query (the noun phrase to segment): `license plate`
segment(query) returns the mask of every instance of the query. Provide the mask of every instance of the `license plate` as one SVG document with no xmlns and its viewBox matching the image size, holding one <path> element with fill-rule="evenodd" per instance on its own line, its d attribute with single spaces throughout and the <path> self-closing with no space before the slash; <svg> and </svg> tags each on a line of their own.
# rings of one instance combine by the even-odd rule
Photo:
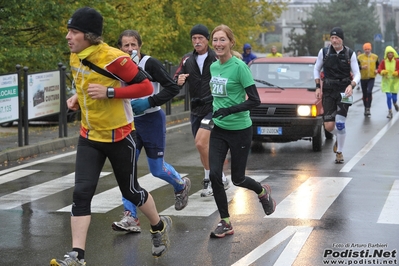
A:
<svg viewBox="0 0 399 266">
<path fill-rule="evenodd" d="M 282 135 L 282 127 L 257 127 L 257 134 L 260 135 Z"/>
</svg>

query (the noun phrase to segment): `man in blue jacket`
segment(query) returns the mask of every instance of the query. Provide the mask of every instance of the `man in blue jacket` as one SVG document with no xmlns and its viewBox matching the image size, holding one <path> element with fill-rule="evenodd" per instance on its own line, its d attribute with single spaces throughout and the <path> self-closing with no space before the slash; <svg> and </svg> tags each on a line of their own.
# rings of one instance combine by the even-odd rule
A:
<svg viewBox="0 0 399 266">
<path fill-rule="evenodd" d="M 243 49 L 242 60 L 247 64 L 254 59 L 258 57 L 256 55 L 252 53 L 252 48 L 250 44 L 246 43 L 245 45 L 244 43 Z"/>
</svg>

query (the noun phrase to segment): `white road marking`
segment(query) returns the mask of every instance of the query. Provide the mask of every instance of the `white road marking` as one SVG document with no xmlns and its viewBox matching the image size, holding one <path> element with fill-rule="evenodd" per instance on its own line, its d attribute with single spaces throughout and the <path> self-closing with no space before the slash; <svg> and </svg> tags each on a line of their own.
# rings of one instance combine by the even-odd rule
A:
<svg viewBox="0 0 399 266">
<path fill-rule="evenodd" d="M 320 219 L 346 186 L 352 178 L 328 177 L 312 177 L 307 180 L 286 198 L 278 204 L 275 212 L 269 216 L 265 216 L 265 218 L 281 218 L 304 219 Z"/>
<path fill-rule="evenodd" d="M 274 266 L 283 266 L 292 265 L 297 257 L 313 229 L 313 227 L 297 226 L 287 226 L 287 227 L 260 245 L 255 249 L 251 252 L 232 265 L 233 266 L 246 266 L 251 265 L 267 253 L 275 248 L 283 242 L 293 236 L 292 238 L 279 256 L 277 260 L 274 264 Z"/>
<path fill-rule="evenodd" d="M 399 180 L 395 180 L 392 186 L 389 194 L 386 200 L 383 208 L 378 219 L 377 223 L 392 224 L 399 224 L 399 210 L 398 206 L 399 198 Z"/>
<path fill-rule="evenodd" d="M 399 118 L 399 115 L 395 115 L 367 144 L 347 163 L 346 163 L 340 171 L 341 172 L 350 172 L 355 165 L 374 147 L 377 143 L 388 131 L 396 122 Z"/>
<path fill-rule="evenodd" d="M 276 211 L 270 216 L 264 218 L 314 219 L 320 219 L 343 190 L 352 178 L 326 177 L 312 177 L 307 180 L 286 198 L 278 204 Z M 8 194 L 0 197 L 0 209 L 4 210 L 18 207 L 22 205 L 51 195 L 73 187 L 74 185 L 74 172 L 65 176 L 37 185 Z M 201 190 L 190 195 L 189 200 L 189 205 L 184 209 L 180 211 L 176 211 L 173 205 L 161 212 L 161 215 L 188 216 L 208 217 L 218 210 L 213 197 L 200 197 Z M 120 189 L 116 187 L 95 195 L 92 201 L 92 213 L 105 213 L 122 205 Z M 393 185 L 383 208 L 378 219 L 378 223 L 395 224 L 399 224 L 399 209 L 396 205 L 399 200 L 399 179 Z M 140 185 L 150 192 L 163 186 L 168 185 L 168 183 L 149 174 L 139 178 Z M 0 184 L 8 182 L 35 173 L 40 172 L 40 170 L 20 170 L 2 176 Z M 226 192 L 229 202 L 233 199 L 242 188 L 231 185 Z M 251 175 L 251 177 L 260 182 L 268 178 L 268 175 Z M 70 212 L 71 204 L 58 210 L 58 212 Z M 101 177 L 111 174 L 113 172 L 102 172 Z M 188 174 L 181 174 L 183 178 Z M 171 188 L 171 197 L 173 197 L 173 192 Z"/>
<path fill-rule="evenodd" d="M 95 195 L 92 200 L 91 207 L 91 213 L 105 213 L 122 205 L 122 195 L 120 191 L 118 185 L 116 187 Z M 146 174 L 148 175 L 143 176 L 138 179 L 140 186 L 144 188 L 149 192 L 169 184 L 161 179 L 155 177 L 151 174 Z M 60 212 L 70 212 L 72 206 L 70 205 L 60 209 L 56 211 Z M 173 188 L 171 188 L 171 197 L 173 197 Z M 182 178 L 188 174 L 180 174 Z"/>
<path fill-rule="evenodd" d="M 209 216 L 216 211 L 217 211 L 217 207 L 215 201 L 213 197 L 202 197 L 200 196 L 202 189 L 191 195 L 190 194 L 188 206 L 182 210 L 176 211 L 173 206 L 170 207 L 161 212 L 160 215 L 188 216 L 196 216 L 205 217 Z M 238 189 L 245 189 L 235 186 L 230 182 L 230 188 L 226 192 L 228 203 L 232 200 Z M 251 175 L 251 178 L 259 182 L 264 180 L 269 176 L 259 175 Z M 230 180 L 232 178 L 229 176 L 225 176 Z"/>
<path fill-rule="evenodd" d="M 28 167 L 39 164 L 44 163 L 58 159 L 76 154 L 76 151 L 71 151 L 73 152 L 70 152 L 58 155 L 53 156 L 49 158 L 43 159 L 36 161 L 24 164 L 14 167 L 6 169 L 0 171 L 0 176 L 4 174 Z"/>
<path fill-rule="evenodd" d="M 14 192 L 0 197 L 0 209 L 4 210 L 18 207 L 22 205 L 51 195 L 70 188 L 74 186 L 75 175 L 76 174 L 72 173 L 67 175 L 47 182 Z M 100 174 L 100 178 L 110 174 L 109 172 L 103 172 Z"/>
<path fill-rule="evenodd" d="M 40 170 L 19 170 L 19 171 L 8 173 L 1 176 L 0 177 L 0 184 L 6 183 L 23 177 L 28 176 L 35 173 L 40 172 Z"/>
</svg>

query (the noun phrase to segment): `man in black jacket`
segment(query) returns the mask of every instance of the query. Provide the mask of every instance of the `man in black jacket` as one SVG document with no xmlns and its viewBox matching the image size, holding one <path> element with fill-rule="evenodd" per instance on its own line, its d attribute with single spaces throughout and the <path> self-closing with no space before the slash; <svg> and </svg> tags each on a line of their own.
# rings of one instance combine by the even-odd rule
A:
<svg viewBox="0 0 399 266">
<path fill-rule="evenodd" d="M 353 50 L 343 44 L 344 40 L 344 34 L 342 29 L 338 27 L 334 27 L 330 33 L 330 39 L 331 45 L 326 48 L 320 49 L 317 60 L 314 67 L 314 74 L 316 85 L 316 89 L 315 94 L 316 98 L 322 98 L 324 112 L 323 117 L 325 129 L 336 136 L 336 141 L 332 149 L 336 154 L 336 163 L 344 163 L 344 158 L 342 153 L 346 137 L 346 119 L 349 108 L 353 100 L 353 90 L 360 81 L 359 65 L 356 55 Z M 321 87 L 321 75 L 320 75 L 322 68 L 324 73 L 323 83 Z"/>
<path fill-rule="evenodd" d="M 191 29 L 190 33 L 194 51 L 184 55 L 176 72 L 174 78 L 179 86 L 183 86 L 187 81 L 191 99 L 203 99 L 209 97 L 211 94 L 209 82 L 211 77 L 210 70 L 210 65 L 218 59 L 215 53 L 209 46 L 208 43 L 210 35 L 207 27 L 201 24 L 197 24 Z M 208 102 L 202 106 L 198 106 L 192 102 L 191 105 L 191 114 L 190 118 L 192 129 L 192 133 L 195 139 L 195 143 L 196 147 L 199 152 L 201 161 L 203 165 L 205 174 L 203 182 L 205 186 L 200 196 L 204 197 L 213 195 L 212 188 L 209 179 L 209 143 L 212 115 L 212 102 Z M 223 180 L 226 190 L 229 186 L 229 182 L 223 174 Z"/>
</svg>

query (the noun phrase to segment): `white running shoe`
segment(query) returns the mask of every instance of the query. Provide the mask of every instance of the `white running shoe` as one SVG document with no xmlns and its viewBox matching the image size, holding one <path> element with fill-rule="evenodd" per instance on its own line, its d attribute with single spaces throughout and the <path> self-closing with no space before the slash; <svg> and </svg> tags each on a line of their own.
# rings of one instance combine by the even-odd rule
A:
<svg viewBox="0 0 399 266">
<path fill-rule="evenodd" d="M 211 184 L 211 181 L 208 179 L 204 179 L 203 182 L 203 191 L 201 193 L 201 197 L 206 197 L 213 196 L 213 192 Z"/>
<path fill-rule="evenodd" d="M 125 211 L 121 221 L 112 223 L 112 229 L 115 231 L 122 231 L 135 232 L 140 233 L 141 231 L 141 229 L 139 219 L 131 216 L 131 212 L 129 211 Z"/>
<path fill-rule="evenodd" d="M 226 190 L 230 187 L 230 183 L 229 179 L 226 178 L 226 179 L 227 180 L 223 181 L 224 189 Z"/>
</svg>

